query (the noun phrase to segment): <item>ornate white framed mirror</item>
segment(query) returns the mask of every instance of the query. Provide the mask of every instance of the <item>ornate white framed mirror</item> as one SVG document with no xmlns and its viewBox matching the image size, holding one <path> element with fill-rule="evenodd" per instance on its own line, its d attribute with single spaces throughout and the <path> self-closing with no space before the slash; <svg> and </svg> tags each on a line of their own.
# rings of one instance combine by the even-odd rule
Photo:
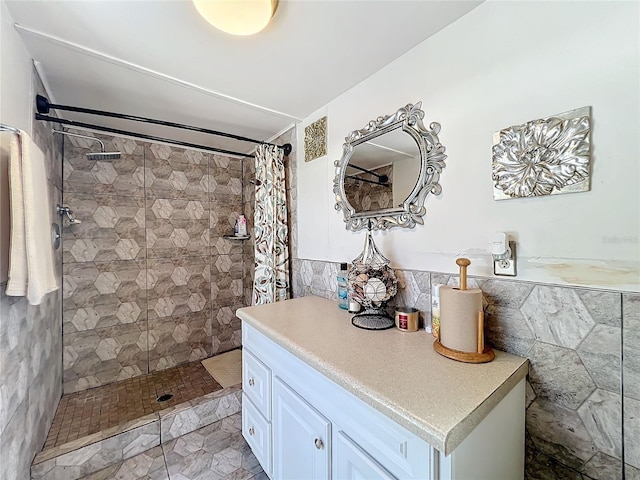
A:
<svg viewBox="0 0 640 480">
<path fill-rule="evenodd" d="M 345 139 L 342 158 L 335 161 L 336 172 L 333 189 L 336 199 L 335 209 L 342 211 L 347 230 L 356 231 L 370 227 L 375 230 L 396 227 L 412 228 L 418 223 L 423 225 L 425 212 L 424 202 L 429 193 L 438 194 L 442 191 L 439 182 L 440 174 L 445 165 L 445 149 L 439 140 L 440 125 L 434 121 L 427 129 L 423 124 L 424 113 L 421 109 L 421 101 L 414 105 L 409 104 L 390 115 L 382 116 L 368 123 L 364 128 L 352 131 Z"/>
</svg>

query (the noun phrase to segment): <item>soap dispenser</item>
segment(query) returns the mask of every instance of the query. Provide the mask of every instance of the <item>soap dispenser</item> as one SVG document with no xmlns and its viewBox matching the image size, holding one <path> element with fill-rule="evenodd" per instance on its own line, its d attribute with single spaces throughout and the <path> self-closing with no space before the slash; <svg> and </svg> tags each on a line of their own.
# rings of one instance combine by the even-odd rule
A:
<svg viewBox="0 0 640 480">
<path fill-rule="evenodd" d="M 338 305 L 340 309 L 348 310 L 349 306 L 348 291 L 348 286 L 347 282 L 348 274 L 348 263 L 340 263 L 340 269 L 337 275 L 337 287 Z"/>
</svg>

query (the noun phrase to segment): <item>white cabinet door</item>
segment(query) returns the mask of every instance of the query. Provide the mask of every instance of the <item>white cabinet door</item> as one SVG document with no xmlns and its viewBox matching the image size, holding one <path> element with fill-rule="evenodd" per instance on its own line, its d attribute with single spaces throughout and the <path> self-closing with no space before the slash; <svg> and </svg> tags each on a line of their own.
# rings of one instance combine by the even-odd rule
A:
<svg viewBox="0 0 640 480">
<path fill-rule="evenodd" d="M 272 419 L 273 441 L 273 479 L 278 480 L 304 480 L 329 479 L 331 440 L 330 422 L 276 376 L 273 380 L 273 415 Z"/>
<path fill-rule="evenodd" d="M 372 480 L 376 479 L 385 480 L 396 480 L 393 476 L 381 466 L 347 436 L 341 431 L 338 432 L 334 451 L 334 473 L 333 478 L 341 480 Z"/>
</svg>

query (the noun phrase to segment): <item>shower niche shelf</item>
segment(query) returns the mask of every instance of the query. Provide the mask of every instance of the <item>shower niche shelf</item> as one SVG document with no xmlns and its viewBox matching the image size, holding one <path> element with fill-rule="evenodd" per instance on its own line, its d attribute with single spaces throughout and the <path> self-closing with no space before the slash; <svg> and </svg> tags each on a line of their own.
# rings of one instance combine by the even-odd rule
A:
<svg viewBox="0 0 640 480">
<path fill-rule="evenodd" d="M 250 239 L 250 235 L 225 235 L 224 238 L 228 240 L 241 241 Z"/>
</svg>

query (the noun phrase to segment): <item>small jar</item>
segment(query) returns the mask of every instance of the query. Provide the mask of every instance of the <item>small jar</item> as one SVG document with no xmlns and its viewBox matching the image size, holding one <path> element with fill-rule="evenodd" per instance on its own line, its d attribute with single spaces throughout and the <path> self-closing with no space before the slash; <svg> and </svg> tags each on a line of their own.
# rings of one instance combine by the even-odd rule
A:
<svg viewBox="0 0 640 480">
<path fill-rule="evenodd" d="M 395 308 L 395 324 L 398 329 L 402 331 L 409 332 L 414 332 L 418 330 L 419 326 L 419 310 L 411 307 L 399 307 L 401 306 Z"/>
</svg>

